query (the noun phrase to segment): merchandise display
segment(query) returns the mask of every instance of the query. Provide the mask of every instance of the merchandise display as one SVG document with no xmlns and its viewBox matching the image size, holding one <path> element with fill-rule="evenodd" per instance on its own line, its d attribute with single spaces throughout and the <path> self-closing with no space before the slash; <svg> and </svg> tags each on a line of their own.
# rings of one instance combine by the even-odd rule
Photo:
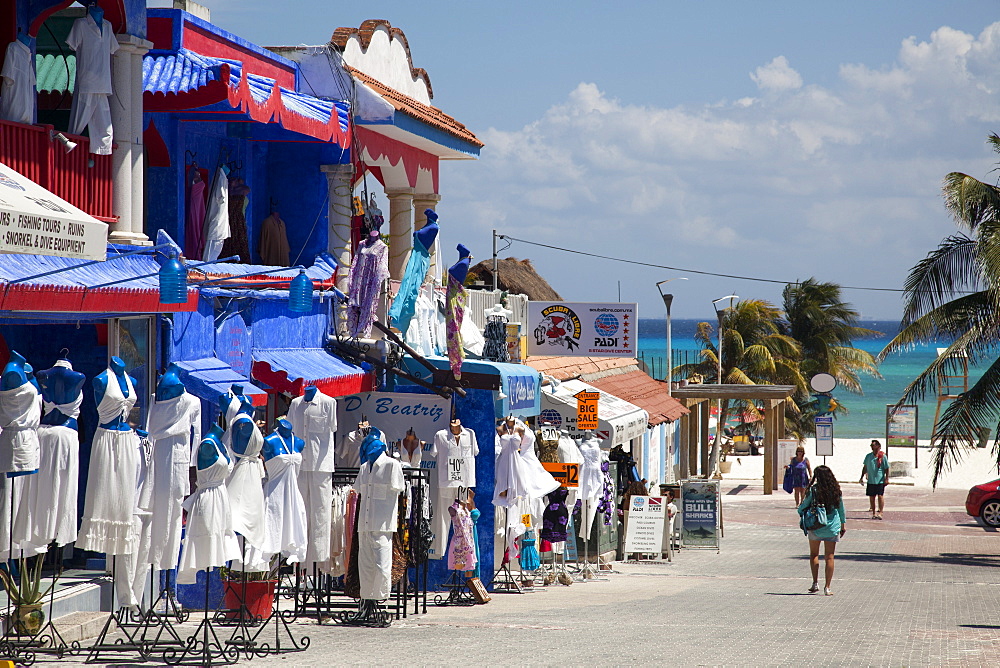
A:
<svg viewBox="0 0 1000 668">
<path fill-rule="evenodd" d="M 461 331 L 467 305 L 468 296 L 464 284 L 472 258 L 471 253 L 464 245 L 458 243 L 459 261 L 448 270 L 446 305 L 446 325 L 447 353 L 452 373 L 455 379 L 460 379 L 462 362 L 465 356 Z"/>
<path fill-rule="evenodd" d="M 430 265 L 430 249 L 432 249 L 439 230 L 437 213 L 430 209 L 424 211 L 427 221 L 421 229 L 414 232 L 412 240 L 412 248 L 400 287 L 389 311 L 390 322 L 402 332 L 406 333 L 415 314 L 418 296 Z"/>
<path fill-rule="evenodd" d="M 392 547 L 392 534 L 397 530 L 398 512 L 398 496 L 405 488 L 402 465 L 389 455 L 377 429 L 373 429 L 362 444 L 362 462 L 354 487 L 358 491 L 359 499 L 357 514 L 357 539 L 358 571 L 361 599 L 379 601 L 388 598 L 391 587 Z"/>
<path fill-rule="evenodd" d="M 0 119 L 18 123 L 31 124 L 35 122 L 36 96 L 36 76 L 33 53 L 29 45 L 19 39 L 11 42 L 7 46 L 2 70 L 0 70 Z M 24 35 L 20 32 L 19 37 Z"/>
<path fill-rule="evenodd" d="M 89 129 L 91 154 L 111 155 L 113 134 L 109 98 L 112 94 L 111 57 L 119 48 L 111 23 L 103 19 L 103 10 L 95 6 L 88 8 L 88 16 L 75 19 L 65 43 L 76 53 L 76 73 L 70 117 L 70 133 L 81 134 L 85 128 Z"/>
<path fill-rule="evenodd" d="M 435 434 L 431 448 L 428 454 L 435 459 L 437 472 L 432 478 L 437 484 L 437 501 L 435 508 L 442 509 L 450 507 L 453 501 L 460 496 L 463 489 L 475 487 L 476 483 L 475 458 L 480 452 L 475 432 L 462 426 L 461 420 L 452 420 L 448 428 L 440 430 Z M 448 532 L 448 516 L 443 512 L 436 512 L 432 522 L 433 539 L 432 552 L 435 558 L 443 558 L 447 544 Z"/>
<path fill-rule="evenodd" d="M 376 310 L 383 283 L 389 277 L 388 262 L 389 248 L 380 238 L 377 231 L 373 230 L 367 239 L 359 245 L 351 266 L 349 282 L 349 302 L 347 310 L 348 324 L 348 331 L 351 337 L 367 338 L 371 333 L 372 324 L 376 317 Z"/>
<path fill-rule="evenodd" d="M 265 537 L 262 549 L 267 556 L 281 553 L 288 563 L 299 563 L 305 560 L 307 548 L 307 516 L 304 501 L 298 487 L 298 476 L 302 461 L 303 440 L 294 436 L 291 424 L 288 419 L 278 419 L 277 428 L 264 439 L 263 453 L 267 478 L 264 490 L 265 502 Z"/>
<path fill-rule="evenodd" d="M 582 503 L 581 515 L 582 519 L 578 534 L 582 537 L 589 536 L 594 519 L 598 511 L 598 504 L 604 492 L 604 477 L 601 470 L 602 454 L 600 447 L 600 441 L 589 432 L 579 445 L 579 449 L 583 457 L 583 462 L 580 470 L 579 497 Z"/>
<path fill-rule="evenodd" d="M 259 457 L 264 443 L 264 438 L 253 418 L 253 406 L 248 402 L 243 402 L 240 413 L 233 419 L 229 429 L 231 446 L 236 462 L 226 483 L 232 511 L 232 522 L 233 530 L 244 538 L 253 547 L 263 549 L 265 538 L 265 511 L 263 481 L 265 475 L 264 464 Z"/>
<path fill-rule="evenodd" d="M 330 542 L 332 498 L 333 489 L 331 473 L 335 472 L 335 462 L 337 419 L 337 401 L 322 393 L 314 386 L 308 386 L 303 396 L 292 399 L 288 412 L 288 418 L 296 435 L 303 439 L 302 466 L 298 476 L 299 488 L 305 503 L 308 525 L 308 542 L 305 563 L 316 563 L 324 573 L 330 570 Z"/>
<path fill-rule="evenodd" d="M 28 474 L 37 471 L 39 464 L 39 441 L 37 432 L 41 417 L 41 393 L 29 377 L 30 370 L 23 357 L 12 351 L 9 363 L 4 367 L 0 383 L 0 472 L 20 474 Z"/>
<path fill-rule="evenodd" d="M 449 570 L 468 571 L 475 569 L 477 564 L 476 551 L 473 536 L 473 522 L 467 504 L 460 500 L 455 500 L 448 510 L 452 522 L 453 532 L 451 541 L 448 551 L 448 566 Z"/>
</svg>

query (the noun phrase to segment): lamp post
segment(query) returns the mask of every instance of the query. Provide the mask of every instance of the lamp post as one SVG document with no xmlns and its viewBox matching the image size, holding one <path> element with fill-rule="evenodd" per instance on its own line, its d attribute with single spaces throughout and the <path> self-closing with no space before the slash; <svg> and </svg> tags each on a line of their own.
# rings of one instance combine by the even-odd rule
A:
<svg viewBox="0 0 1000 668">
<path fill-rule="evenodd" d="M 660 286 L 673 280 L 689 280 L 684 277 L 675 277 L 655 283 L 657 287 L 666 310 L 666 337 L 667 367 L 666 371 L 667 391 L 668 396 L 672 396 L 672 343 L 671 320 L 671 307 L 673 296 L 671 293 L 664 294 Z"/>
<path fill-rule="evenodd" d="M 718 338 L 717 359 L 717 384 L 721 386 L 722 382 L 723 315 L 726 311 L 732 309 L 735 301 L 740 297 L 734 294 L 711 301 L 717 317 L 718 325 L 717 334 Z M 722 475 L 719 468 L 721 440 L 723 432 L 723 417 L 721 408 L 722 400 L 721 395 L 717 400 L 719 414 L 717 420 L 717 428 L 712 452 L 713 466 L 712 479 L 721 479 Z M 720 310 L 717 303 L 729 300 L 731 305 Z"/>
</svg>

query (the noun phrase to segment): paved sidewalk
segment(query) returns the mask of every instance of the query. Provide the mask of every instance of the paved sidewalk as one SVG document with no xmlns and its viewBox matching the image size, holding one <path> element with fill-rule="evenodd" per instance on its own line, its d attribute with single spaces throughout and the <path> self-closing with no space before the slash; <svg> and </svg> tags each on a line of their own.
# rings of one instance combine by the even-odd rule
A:
<svg viewBox="0 0 1000 668">
<path fill-rule="evenodd" d="M 805 538 L 795 525 L 796 516 L 790 495 L 764 496 L 757 490 L 727 483 L 724 488 L 726 531 L 721 552 L 683 550 L 672 564 L 619 564 L 606 581 L 550 587 L 547 591 L 523 595 L 495 594 L 490 604 L 468 608 L 438 608 L 383 629 L 354 629 L 300 625 L 297 630 L 312 637 L 309 651 L 250 662 L 261 666 L 398 665 L 607 665 L 663 663 L 686 665 L 787 666 L 1000 666 L 1000 537 L 975 524 L 961 509 L 964 492 L 890 487 L 885 521 L 862 520 L 867 503 L 857 486 L 844 486 L 849 515 L 847 536 L 838 548 L 833 597 L 805 594 L 810 580 Z"/>
</svg>

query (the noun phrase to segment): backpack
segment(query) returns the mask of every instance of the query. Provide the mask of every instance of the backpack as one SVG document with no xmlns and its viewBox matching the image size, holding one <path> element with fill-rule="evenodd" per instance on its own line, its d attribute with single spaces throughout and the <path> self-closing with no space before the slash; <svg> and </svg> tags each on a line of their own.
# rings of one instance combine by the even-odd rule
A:
<svg viewBox="0 0 1000 668">
<path fill-rule="evenodd" d="M 800 528 L 805 532 L 817 530 L 826 526 L 828 521 L 826 507 L 816 501 L 816 497 L 815 490 L 810 490 L 811 498 L 810 504 L 800 513 Z"/>
</svg>

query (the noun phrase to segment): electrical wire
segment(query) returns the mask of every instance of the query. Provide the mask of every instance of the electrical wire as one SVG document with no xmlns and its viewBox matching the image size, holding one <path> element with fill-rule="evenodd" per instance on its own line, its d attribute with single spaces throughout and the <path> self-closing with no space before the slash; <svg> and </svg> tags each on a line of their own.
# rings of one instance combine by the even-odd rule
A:
<svg viewBox="0 0 1000 668">
<path fill-rule="evenodd" d="M 718 277 L 783 285 L 798 284 L 800 280 L 790 281 L 729 274 L 650 263 L 632 259 L 621 258 L 576 250 L 513 237 L 508 235 L 497 235 L 500 239 L 546 248 L 563 252 L 653 268 Z M 855 290 L 904 293 L 908 290 L 897 288 L 887 288 L 863 286 L 839 286 L 845 290 Z M 955 294 L 973 294 L 972 292 L 955 290 Z"/>
</svg>

